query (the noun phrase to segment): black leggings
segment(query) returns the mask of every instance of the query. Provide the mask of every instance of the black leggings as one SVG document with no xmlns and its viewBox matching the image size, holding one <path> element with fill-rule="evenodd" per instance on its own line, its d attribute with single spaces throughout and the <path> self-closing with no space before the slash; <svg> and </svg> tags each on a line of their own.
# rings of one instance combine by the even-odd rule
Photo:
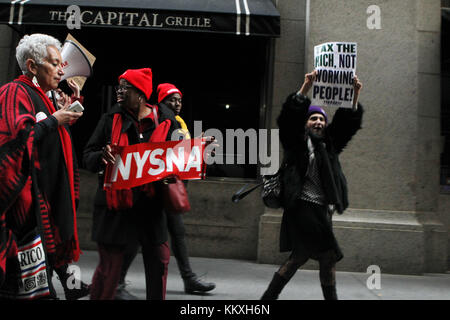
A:
<svg viewBox="0 0 450 320">
<path fill-rule="evenodd" d="M 335 274 L 336 256 L 333 250 L 331 250 L 320 254 L 316 257 L 319 262 L 319 274 L 321 285 L 326 286 L 335 286 Z M 293 251 L 290 256 L 287 260 L 280 268 L 277 272 L 282 277 L 288 281 L 292 278 L 298 269 L 308 261 L 310 257 L 300 253 Z"/>
</svg>

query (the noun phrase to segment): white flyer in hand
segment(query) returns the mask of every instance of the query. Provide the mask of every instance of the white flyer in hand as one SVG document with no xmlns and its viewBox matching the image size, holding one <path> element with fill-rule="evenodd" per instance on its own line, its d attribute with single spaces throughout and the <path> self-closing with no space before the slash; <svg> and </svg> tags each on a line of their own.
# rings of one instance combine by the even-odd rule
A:
<svg viewBox="0 0 450 320">
<path fill-rule="evenodd" d="M 317 72 L 317 76 L 313 86 L 312 95 L 312 105 L 337 107 L 352 108 L 354 92 L 353 83 L 353 79 L 356 70 L 357 54 L 357 43 L 351 42 L 329 42 L 318 45 L 314 47 L 314 67 Z"/>
</svg>

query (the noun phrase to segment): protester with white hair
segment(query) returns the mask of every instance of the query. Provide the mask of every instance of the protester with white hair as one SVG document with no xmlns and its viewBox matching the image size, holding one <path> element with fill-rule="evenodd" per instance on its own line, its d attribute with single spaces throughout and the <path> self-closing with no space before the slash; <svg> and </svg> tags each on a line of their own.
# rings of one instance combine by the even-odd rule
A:
<svg viewBox="0 0 450 320">
<path fill-rule="evenodd" d="M 60 276 L 63 286 L 67 284 L 67 264 L 78 260 L 80 251 L 77 233 L 76 213 L 79 197 L 79 180 L 77 164 L 68 125 L 80 118 L 83 114 L 68 111 L 69 102 L 57 110 L 46 94 L 47 91 L 56 89 L 64 73 L 62 69 L 61 44 L 57 39 L 45 34 L 33 34 L 23 36 L 16 49 L 16 57 L 23 75 L 0 88 L 0 186 L 0 296 L 8 298 L 56 298 L 51 282 L 51 270 L 55 269 Z M 37 271 L 36 278 L 23 283 L 16 281 L 21 273 L 18 257 L 19 252 L 31 237 L 41 240 L 43 249 L 47 258 L 46 264 L 48 272 Z M 66 298 L 78 298 L 70 294 L 66 292 Z M 32 292 L 33 285 L 41 289 Z"/>
</svg>

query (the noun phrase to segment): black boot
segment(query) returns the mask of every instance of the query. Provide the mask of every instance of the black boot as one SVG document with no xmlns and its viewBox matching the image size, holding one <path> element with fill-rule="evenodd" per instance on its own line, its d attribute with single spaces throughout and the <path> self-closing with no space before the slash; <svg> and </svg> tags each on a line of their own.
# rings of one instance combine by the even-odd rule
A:
<svg viewBox="0 0 450 320">
<path fill-rule="evenodd" d="M 213 290 L 216 286 L 214 283 L 203 282 L 194 275 L 194 276 L 187 278 L 183 278 L 184 286 L 185 293 L 206 292 Z"/>
<path fill-rule="evenodd" d="M 69 266 L 65 265 L 61 267 L 56 269 L 55 269 L 62 286 L 64 290 L 66 300 L 77 300 L 83 297 L 88 295 L 90 291 L 90 285 L 85 284 L 82 280 L 78 280 L 76 281 L 80 281 L 80 287 L 78 288 L 75 287 L 71 289 L 68 288 L 67 283 L 69 278 L 73 276 L 73 273 L 69 273 L 68 271 L 68 267 Z"/>
<path fill-rule="evenodd" d="M 260 300 L 276 300 L 284 287 L 287 283 L 289 281 L 278 274 L 280 273 L 275 272 L 271 282 L 270 283 L 267 289 L 264 293 Z"/>
<path fill-rule="evenodd" d="M 327 286 L 321 285 L 323 294 L 325 300 L 338 300 L 336 291 L 336 287 L 335 285 Z"/>
</svg>

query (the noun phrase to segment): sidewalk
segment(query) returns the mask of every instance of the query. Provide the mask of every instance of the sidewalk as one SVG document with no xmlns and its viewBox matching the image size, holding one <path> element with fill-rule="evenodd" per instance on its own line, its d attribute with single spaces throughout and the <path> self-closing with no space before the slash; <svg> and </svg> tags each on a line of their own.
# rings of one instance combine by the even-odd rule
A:
<svg viewBox="0 0 450 320">
<path fill-rule="evenodd" d="M 205 281 L 216 283 L 216 289 L 206 294 L 193 295 L 184 293 L 183 283 L 178 271 L 175 259 L 172 255 L 169 267 L 166 300 L 258 300 L 266 289 L 273 274 L 280 267 L 276 265 L 260 264 L 250 261 L 190 257 L 193 271 Z M 419 276 L 381 274 L 381 289 L 368 289 L 366 282 L 370 275 L 365 273 L 337 272 L 336 278 L 338 296 L 340 300 L 450 300 L 450 273 L 442 274 L 427 274 Z M 323 300 L 319 280 L 318 270 L 304 270 L 300 269 L 282 292 L 279 300 Z M 143 263 L 141 254 L 139 254 L 131 266 L 126 279 L 129 283 L 127 288 L 129 292 L 144 300 L 145 296 L 145 284 Z M 80 267 L 82 281 L 90 283 L 98 261 L 98 254 L 94 251 L 84 251 L 76 265 Z M 53 282 L 60 299 L 64 299 L 63 290 L 58 280 L 54 277 Z"/>
</svg>

